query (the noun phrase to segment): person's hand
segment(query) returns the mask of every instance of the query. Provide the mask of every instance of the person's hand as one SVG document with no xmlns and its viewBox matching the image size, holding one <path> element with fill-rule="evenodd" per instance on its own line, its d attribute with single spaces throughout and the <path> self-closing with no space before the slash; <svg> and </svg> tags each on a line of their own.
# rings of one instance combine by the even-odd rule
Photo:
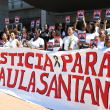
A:
<svg viewBox="0 0 110 110">
<path fill-rule="evenodd" d="M 14 25 L 17 27 L 17 24 Z"/>
<path fill-rule="evenodd" d="M 72 48 L 68 46 L 68 50 L 72 50 Z"/>
<path fill-rule="evenodd" d="M 7 28 L 7 25 L 4 26 Z"/>
<path fill-rule="evenodd" d="M 107 24 L 107 20 L 105 18 L 104 20 L 104 24 Z"/>
<path fill-rule="evenodd" d="M 14 48 L 14 46 L 11 46 L 11 48 Z"/>
<path fill-rule="evenodd" d="M 90 45 L 90 43 L 88 42 L 83 43 L 86 45 Z"/>
<path fill-rule="evenodd" d="M 24 45 L 22 46 L 26 47 L 28 46 L 24 43 Z"/>
<path fill-rule="evenodd" d="M 80 44 L 78 41 L 77 45 L 80 47 L 84 46 L 82 45 L 84 44 Z"/>
<path fill-rule="evenodd" d="M 77 16 L 76 18 L 76 24 L 78 21 Z"/>
<path fill-rule="evenodd" d="M 92 49 L 96 48 L 95 47 L 94 44 L 91 48 Z"/>
<path fill-rule="evenodd" d="M 31 46 L 31 49 L 35 49 L 35 47 Z"/>
</svg>

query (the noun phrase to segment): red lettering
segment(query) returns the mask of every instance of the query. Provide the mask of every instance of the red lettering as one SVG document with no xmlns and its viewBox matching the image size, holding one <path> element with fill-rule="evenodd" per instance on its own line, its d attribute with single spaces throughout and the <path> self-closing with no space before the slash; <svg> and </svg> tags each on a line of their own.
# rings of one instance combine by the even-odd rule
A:
<svg viewBox="0 0 110 110">
<path fill-rule="evenodd" d="M 38 57 L 38 65 L 35 65 L 35 69 L 41 69 L 42 70 L 41 62 L 41 58 L 44 56 L 42 54 L 36 53 L 36 57 Z"/>
<path fill-rule="evenodd" d="M 16 65 L 19 66 L 23 67 L 22 58 L 24 55 L 24 53 L 18 53 L 19 61 L 20 62 Z"/>
<path fill-rule="evenodd" d="M 79 84 L 79 80 L 83 80 L 84 77 L 83 76 L 71 75 L 73 76 L 71 77 L 76 79 L 75 92 L 75 102 L 79 102 L 78 98 L 78 94 Z"/>
<path fill-rule="evenodd" d="M 32 84 L 32 91 L 30 92 L 35 92 L 35 72 L 33 71 L 31 75 L 30 81 L 27 89 L 27 92 L 29 92 L 30 87 Z M 33 83 L 32 81 L 33 79 Z"/>
<path fill-rule="evenodd" d="M 5 69 L 1 68 L 0 76 L 0 80 L 3 79 L 3 86 L 5 86 L 5 75 L 4 70 Z"/>
<path fill-rule="evenodd" d="M 47 96 L 49 97 L 51 89 L 52 90 L 56 91 L 55 92 L 55 94 L 54 98 L 57 98 L 57 84 L 56 75 L 54 75 L 50 84 L 49 90 L 48 91 L 46 95 Z M 55 81 L 55 88 L 52 88 L 52 86 Z"/>
<path fill-rule="evenodd" d="M 28 52 L 27 54 L 26 52 L 25 59 L 25 66 L 28 68 L 32 69 L 33 68 L 33 64 L 29 64 L 28 62 L 28 58 L 31 56 L 32 57 L 34 57 L 34 53 L 30 52 Z"/>
<path fill-rule="evenodd" d="M 97 56 L 96 52 L 87 52 L 86 55 L 86 62 L 85 73 L 83 74 L 88 75 L 89 75 L 89 71 L 88 69 L 90 66 L 92 73 L 93 74 L 91 75 L 96 76 L 96 72 L 95 71 L 94 66 L 97 61 Z M 89 62 L 89 56 L 92 55 L 93 57 L 93 61 L 91 62 Z"/>
<path fill-rule="evenodd" d="M 7 87 L 12 88 L 14 88 L 16 85 L 17 80 L 18 76 L 18 74 L 19 70 L 14 70 L 16 71 L 15 74 L 14 83 L 12 84 L 10 84 L 11 75 L 12 69 L 7 68 L 8 72 L 8 78 L 7 83 Z"/>
<path fill-rule="evenodd" d="M 43 78 L 45 75 L 48 79 L 49 73 L 42 73 L 40 77 L 40 80 L 43 85 L 44 85 L 44 89 L 42 90 L 41 91 L 38 87 L 36 92 L 40 93 L 41 94 L 45 94 L 47 90 L 48 86 L 48 85 L 43 79 Z"/>
<path fill-rule="evenodd" d="M 4 56 L 7 56 L 7 52 L 3 52 L 2 54 L 1 52 L 1 58 L 5 59 L 3 60 L 5 61 L 0 61 L 1 64 L 6 64 L 7 62 L 7 58 Z"/>
<path fill-rule="evenodd" d="M 84 103 L 83 97 L 84 99 L 84 93 L 86 93 L 91 94 L 92 104 L 95 105 L 96 105 L 96 104 L 93 91 L 92 85 L 91 81 L 89 77 L 87 77 L 85 81 L 84 86 L 82 91 L 81 98 L 80 102 L 83 103 Z M 89 86 L 90 90 L 86 90 L 87 83 Z"/>
<path fill-rule="evenodd" d="M 45 67 L 46 69 L 46 66 L 49 66 L 50 67 L 50 71 L 53 72 L 54 72 L 52 63 L 50 59 L 46 53 L 46 58 L 43 70 L 46 71 Z M 49 64 L 46 63 L 49 61 Z"/>
<path fill-rule="evenodd" d="M 17 53 L 9 53 L 9 56 L 11 56 L 11 66 L 14 66 L 14 57 L 17 56 Z"/>
<path fill-rule="evenodd" d="M 101 98 L 105 108 L 108 109 L 108 94 L 109 90 L 110 82 L 106 81 L 105 82 L 105 88 L 104 92 L 103 92 L 101 84 L 99 79 L 95 79 L 96 81 L 96 99 L 98 107 L 99 105 L 99 90 L 100 88 Z"/>
<path fill-rule="evenodd" d="M 106 52 L 104 55 L 100 68 L 98 76 L 101 77 L 104 75 L 102 73 L 104 68 L 108 70 L 107 73 L 106 77 L 110 78 L 110 57 L 109 52 Z M 105 65 L 104 64 L 106 60 L 106 58 L 108 62 L 107 63 L 109 64 Z"/>
<path fill-rule="evenodd" d="M 66 64 L 68 63 L 72 63 L 73 59 L 71 54 L 64 54 L 60 57 L 62 57 L 63 63 L 63 67 L 62 72 L 67 72 L 67 69 L 66 66 L 67 68 Z M 69 58 L 69 60 L 66 60 L 65 56 L 68 56 Z"/>
<path fill-rule="evenodd" d="M 83 73 L 82 68 L 81 61 L 81 57 L 79 53 L 76 53 L 76 59 L 73 67 L 71 71 L 72 72 L 76 72 L 75 69 L 77 65 L 79 67 L 78 72 L 79 73 Z M 77 63 L 78 61 L 79 58 L 79 63 Z"/>
<path fill-rule="evenodd" d="M 61 98 L 61 84 L 62 86 L 64 91 L 67 97 L 67 100 L 70 101 L 71 101 L 70 95 L 71 87 L 71 75 L 68 75 L 68 89 L 67 89 L 65 84 L 62 78 L 62 77 L 61 73 L 58 78 L 58 98 L 62 99 Z"/>
<path fill-rule="evenodd" d="M 27 87 L 22 86 L 23 79 L 25 70 L 21 70 L 21 74 L 20 83 L 18 89 L 20 89 L 26 91 L 26 89 Z"/>
</svg>

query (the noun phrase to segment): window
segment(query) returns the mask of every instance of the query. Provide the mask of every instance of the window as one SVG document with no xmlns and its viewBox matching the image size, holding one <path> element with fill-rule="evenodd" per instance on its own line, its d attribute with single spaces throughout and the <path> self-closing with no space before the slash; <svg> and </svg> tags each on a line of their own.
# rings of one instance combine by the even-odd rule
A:
<svg viewBox="0 0 110 110">
<path fill-rule="evenodd" d="M 23 8 L 31 6 L 31 5 L 28 4 L 22 0 L 8 0 L 9 2 L 9 9 L 16 9 Z"/>
</svg>

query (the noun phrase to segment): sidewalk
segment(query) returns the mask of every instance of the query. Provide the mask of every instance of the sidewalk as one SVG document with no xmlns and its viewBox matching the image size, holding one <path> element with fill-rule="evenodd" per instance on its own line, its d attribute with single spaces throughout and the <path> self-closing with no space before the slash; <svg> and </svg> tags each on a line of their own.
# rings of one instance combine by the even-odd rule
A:
<svg viewBox="0 0 110 110">
<path fill-rule="evenodd" d="M 20 99 L 14 97 L 3 93 L 0 93 L 0 110 L 51 110 L 38 105 L 30 103 Z"/>
</svg>

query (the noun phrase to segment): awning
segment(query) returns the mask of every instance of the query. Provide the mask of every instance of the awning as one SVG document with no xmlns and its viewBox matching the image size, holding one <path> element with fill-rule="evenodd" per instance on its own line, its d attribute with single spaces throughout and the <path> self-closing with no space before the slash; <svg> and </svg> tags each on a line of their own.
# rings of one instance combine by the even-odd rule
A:
<svg viewBox="0 0 110 110">
<path fill-rule="evenodd" d="M 102 3 L 100 0 L 24 0 L 24 1 L 33 6 L 37 8 L 45 10 L 51 12 L 60 12 L 58 13 L 65 12 L 72 12 L 80 10 L 92 10 L 106 8 L 110 6 L 109 3 L 109 1 L 108 0 L 104 0 Z"/>
</svg>

